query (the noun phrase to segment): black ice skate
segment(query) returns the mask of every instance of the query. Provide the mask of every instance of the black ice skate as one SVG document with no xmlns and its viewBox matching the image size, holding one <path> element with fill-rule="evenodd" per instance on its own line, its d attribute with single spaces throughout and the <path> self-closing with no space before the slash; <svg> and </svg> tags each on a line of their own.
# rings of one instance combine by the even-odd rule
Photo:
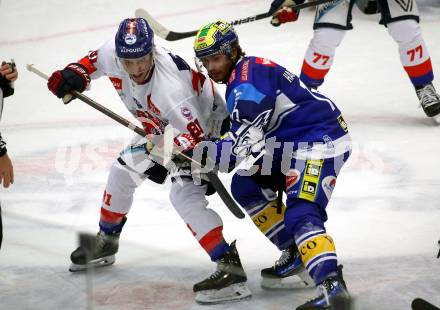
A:
<svg viewBox="0 0 440 310">
<path fill-rule="evenodd" d="M 303 264 L 297 248 L 296 244 L 294 244 L 282 251 L 281 257 L 275 262 L 274 266 L 267 268 L 261 270 L 261 274 L 262 278 L 261 287 L 268 289 L 296 288 L 298 283 L 292 283 L 288 281 L 283 280 L 289 277 L 298 276 L 302 281 L 305 285 L 314 284 Z"/>
<path fill-rule="evenodd" d="M 94 240 L 93 239 L 90 252 L 83 247 L 78 247 L 70 256 L 72 264 L 69 268 L 69 271 L 74 272 L 86 270 L 93 267 L 101 267 L 113 264 L 115 261 L 115 255 L 118 251 L 119 245 L 119 239 L 122 228 L 125 223 L 126 219 L 125 217 L 119 228 L 116 232 L 109 234 L 99 231 Z"/>
<path fill-rule="evenodd" d="M 252 297 L 249 289 L 245 284 L 247 280 L 246 275 L 241 263 L 234 241 L 231 243 L 229 251 L 219 260 L 217 262 L 217 270 L 209 277 L 193 286 L 193 290 L 196 294 L 195 301 L 200 304 L 215 304 L 241 300 Z"/>
<path fill-rule="evenodd" d="M 321 284 L 317 286 L 318 292 L 319 290 L 319 295 L 315 298 L 296 308 L 296 310 L 351 310 L 351 299 L 349 294 L 344 280 L 342 274 L 342 265 L 339 265 L 338 268 L 337 275 L 324 280 Z"/>
<path fill-rule="evenodd" d="M 432 83 L 430 83 L 416 90 L 417 95 L 419 99 L 421 107 L 422 107 L 425 113 L 428 117 L 433 117 L 440 114 L 440 96 L 436 91 Z"/>
</svg>

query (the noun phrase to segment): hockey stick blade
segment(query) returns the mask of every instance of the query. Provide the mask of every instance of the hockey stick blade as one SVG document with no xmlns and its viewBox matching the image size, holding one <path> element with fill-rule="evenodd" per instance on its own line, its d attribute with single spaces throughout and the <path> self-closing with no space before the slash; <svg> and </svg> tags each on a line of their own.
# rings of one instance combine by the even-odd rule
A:
<svg viewBox="0 0 440 310">
<path fill-rule="evenodd" d="M 233 213 L 237 218 L 242 219 L 246 216 L 245 215 L 237 205 L 221 181 L 216 174 L 212 172 L 208 172 L 207 175 L 211 183 L 216 190 L 218 194 L 229 209 L 231 213 Z"/>
<path fill-rule="evenodd" d="M 141 136 L 148 139 L 144 130 L 122 117 L 110 110 L 83 94 L 76 91 L 72 91 L 73 95 L 80 100 L 104 114 L 119 123 L 135 132 Z M 245 217 L 241 209 L 233 199 L 216 174 L 211 171 L 207 173 L 209 180 L 228 209 L 237 217 L 241 219 Z M 44 79 L 48 81 L 48 77 L 46 74 L 34 67 L 34 65 L 28 64 L 26 67 L 28 71 L 32 72 Z M 194 163 L 200 167 L 202 166 L 200 163 L 180 152 L 177 152 L 176 156 Z"/>
<path fill-rule="evenodd" d="M 421 298 L 416 298 L 412 301 L 411 306 L 411 308 L 414 310 L 440 310 L 439 308 L 433 305 L 425 300 Z"/>
<path fill-rule="evenodd" d="M 175 32 L 168 29 L 161 24 L 144 9 L 139 8 L 135 12 L 135 16 L 146 19 L 149 24 L 152 28 L 155 34 L 164 39 L 168 41 L 174 41 L 194 36 L 197 34 L 198 30 L 191 31 L 185 32 Z M 272 15 L 266 12 L 267 13 L 263 13 L 231 21 L 229 23 L 233 25 L 239 25 L 271 17 Z M 316 1 L 307 2 L 296 5 L 290 7 L 295 10 L 299 10 L 310 7 L 316 6 L 327 3 L 334 0 L 314 0 Z"/>
</svg>

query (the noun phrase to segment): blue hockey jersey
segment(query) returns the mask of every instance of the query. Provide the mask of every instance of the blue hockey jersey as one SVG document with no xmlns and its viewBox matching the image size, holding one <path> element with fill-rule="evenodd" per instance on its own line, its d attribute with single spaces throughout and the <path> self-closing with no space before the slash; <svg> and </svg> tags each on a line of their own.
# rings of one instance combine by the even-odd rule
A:
<svg viewBox="0 0 440 310">
<path fill-rule="evenodd" d="M 254 154 L 264 150 L 276 159 L 286 155 L 295 158 L 330 158 L 344 153 L 351 149 L 351 141 L 348 133 L 348 129 L 339 109 L 331 100 L 318 92 L 307 88 L 298 77 L 283 67 L 267 59 L 255 57 L 243 57 L 237 64 L 231 74 L 227 84 L 226 95 L 227 107 L 231 115 L 232 123 L 228 138 L 217 142 L 217 162 L 219 162 L 222 148 L 232 141 L 232 155 L 240 157 L 245 157 L 252 153 Z"/>
</svg>

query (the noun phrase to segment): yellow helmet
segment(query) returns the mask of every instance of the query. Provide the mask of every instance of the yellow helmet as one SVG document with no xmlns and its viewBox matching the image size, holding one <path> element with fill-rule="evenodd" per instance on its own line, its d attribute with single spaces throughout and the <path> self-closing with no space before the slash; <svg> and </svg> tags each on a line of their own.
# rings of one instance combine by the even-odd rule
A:
<svg viewBox="0 0 440 310">
<path fill-rule="evenodd" d="M 232 25 L 223 20 L 220 20 L 201 27 L 196 36 L 194 44 L 194 49 L 196 57 L 200 58 L 219 53 L 230 54 L 231 50 L 231 44 L 234 42 L 238 42 L 238 37 Z"/>
</svg>

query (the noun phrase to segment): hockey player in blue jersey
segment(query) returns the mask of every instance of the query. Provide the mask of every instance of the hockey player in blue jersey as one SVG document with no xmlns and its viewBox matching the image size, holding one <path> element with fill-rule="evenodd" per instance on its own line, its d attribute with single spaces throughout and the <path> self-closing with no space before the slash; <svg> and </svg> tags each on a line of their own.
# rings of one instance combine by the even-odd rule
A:
<svg viewBox="0 0 440 310">
<path fill-rule="evenodd" d="M 255 224 L 283 253 L 282 258 L 272 267 L 261 270 L 263 278 L 282 278 L 304 266 L 319 289 L 319 295 L 296 309 L 330 309 L 338 299 L 349 303 L 350 298 L 342 274 L 341 266 L 338 267 L 334 241 L 326 231 L 324 223 L 327 219 L 326 208 L 336 182 L 337 177 L 351 150 L 351 141 L 346 124 L 339 110 L 331 100 L 314 90 L 310 90 L 292 73 L 270 60 L 245 55 L 239 44 L 237 35 L 232 26 L 222 20 L 201 27 L 196 37 L 194 47 L 198 68 L 207 70 L 209 75 L 215 82 L 226 84 L 226 99 L 232 122 L 228 136 L 216 142 L 216 152 L 208 152 L 220 168 L 253 155 L 259 157 L 249 171 L 240 170 L 233 176 L 231 187 L 233 196 L 252 218 Z M 287 195 L 286 206 L 277 203 L 276 190 L 283 190 Z"/>
</svg>

